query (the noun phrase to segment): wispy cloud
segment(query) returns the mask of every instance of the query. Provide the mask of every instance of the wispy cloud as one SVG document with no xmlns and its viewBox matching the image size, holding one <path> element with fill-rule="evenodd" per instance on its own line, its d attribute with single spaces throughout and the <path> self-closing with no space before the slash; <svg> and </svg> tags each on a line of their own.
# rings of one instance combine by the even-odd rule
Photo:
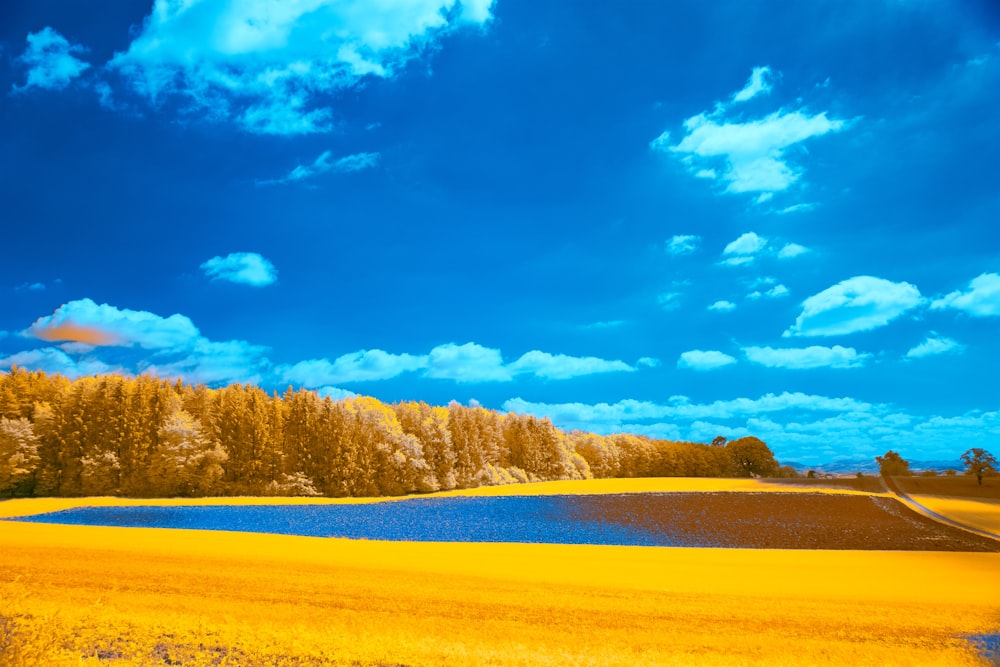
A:
<svg viewBox="0 0 1000 667">
<path fill-rule="evenodd" d="M 165 98 L 177 96 L 196 109 L 210 110 L 214 120 L 232 121 L 252 133 L 296 135 L 330 131 L 334 125 L 332 108 L 323 105 L 330 94 L 356 86 L 366 77 L 389 78 L 402 71 L 407 63 L 425 53 L 443 36 L 464 26 L 481 27 L 491 20 L 492 0 L 424 0 L 385 6 L 360 0 L 317 0 L 301 4 L 276 0 L 245 0 L 235 3 L 218 0 L 156 0 L 151 12 L 126 50 L 115 55 L 108 67 L 121 75 L 133 90 L 157 107 Z"/>
<path fill-rule="evenodd" d="M 743 234 L 735 240 L 728 244 L 723 251 L 723 255 L 752 255 L 757 253 L 764 249 L 767 244 L 767 240 L 753 232 L 749 232 Z"/>
<path fill-rule="evenodd" d="M 526 353 L 507 367 L 514 374 L 527 373 L 543 379 L 568 379 L 581 376 L 612 372 L 631 372 L 636 369 L 620 360 L 606 360 L 595 357 L 576 357 L 560 354 L 555 355 L 535 350 Z"/>
<path fill-rule="evenodd" d="M 965 346 L 950 338 L 938 336 L 932 332 L 924 341 L 910 349 L 906 354 L 906 358 L 920 358 L 950 353 L 958 353 L 964 351 Z"/>
<path fill-rule="evenodd" d="M 771 75 L 771 69 L 765 66 L 753 68 L 751 75 L 743 89 L 733 94 L 732 99 L 735 102 L 744 102 L 762 94 L 767 94 L 771 91 L 772 87 L 768 80 Z"/>
<path fill-rule="evenodd" d="M 809 249 L 801 245 L 794 243 L 788 243 L 781 248 L 777 254 L 778 259 L 790 259 L 810 252 Z"/>
<path fill-rule="evenodd" d="M 701 237 L 696 235 L 676 235 L 666 242 L 666 248 L 668 253 L 675 256 L 687 255 L 695 252 L 700 244 Z"/>
<path fill-rule="evenodd" d="M 27 35 L 27 47 L 17 61 L 28 69 L 25 85 L 12 87 L 15 92 L 23 92 L 33 88 L 49 90 L 62 90 L 92 65 L 72 55 L 86 53 L 87 49 L 80 45 L 71 43 L 51 27 L 46 27 L 41 30 Z"/>
<path fill-rule="evenodd" d="M 843 281 L 806 299 L 802 304 L 802 311 L 794 323 L 782 336 L 826 336 L 847 334 L 879 328 L 923 303 L 919 290 L 914 286 L 905 282 L 896 283 L 880 278 L 868 276 L 858 276 Z"/>
<path fill-rule="evenodd" d="M 954 291 L 932 302 L 931 308 L 935 310 L 948 309 L 957 309 L 975 317 L 1000 316 L 1000 274 L 992 273 L 984 273 L 970 281 L 968 289 L 964 291 Z"/>
<path fill-rule="evenodd" d="M 837 345 L 830 347 L 812 346 L 804 348 L 791 348 L 777 349 L 769 347 L 744 347 L 743 351 L 750 362 L 770 368 L 799 369 L 831 368 L 842 369 L 862 367 L 873 356 L 869 354 L 859 354 L 855 349 Z"/>
<path fill-rule="evenodd" d="M 200 267 L 208 277 L 212 279 L 259 287 L 266 286 L 274 283 L 277 279 L 277 272 L 273 264 L 258 253 L 238 252 L 224 256 L 216 256 L 202 263 Z"/>
<path fill-rule="evenodd" d="M 803 109 L 793 110 L 780 109 L 760 118 L 749 120 L 733 113 L 730 105 L 718 103 L 714 109 L 688 118 L 683 123 L 685 134 L 679 142 L 672 144 L 669 130 L 650 142 L 651 149 L 676 155 L 697 177 L 711 179 L 713 175 L 726 181 L 725 193 L 758 193 L 758 203 L 770 200 L 769 194 L 785 191 L 801 178 L 805 168 L 792 163 L 787 153 L 790 148 L 812 139 L 845 130 L 850 125 L 849 121 L 828 118 L 826 112 L 811 114 Z M 754 69 L 745 87 L 731 96 L 734 105 L 771 91 L 769 80 L 772 71 L 765 66 Z"/>
<path fill-rule="evenodd" d="M 719 351 L 690 350 L 681 354 L 677 363 L 677 368 L 689 369 L 699 371 L 718 369 L 736 363 L 736 359 Z"/>
<path fill-rule="evenodd" d="M 38 370 L 52 374 L 58 373 L 71 379 L 93 374 L 113 372 L 117 369 L 112 366 L 93 358 L 85 357 L 77 359 L 73 358 L 63 350 L 55 347 L 47 347 L 19 352 L 5 357 L 0 357 L 0 369 L 9 369 L 14 366 L 32 370 Z"/>
<path fill-rule="evenodd" d="M 784 284 L 778 284 L 763 292 L 755 290 L 746 295 L 747 300 L 758 300 L 762 298 L 779 298 L 788 296 L 790 293 L 789 289 Z"/>
<path fill-rule="evenodd" d="M 310 164 L 306 165 L 298 165 L 282 178 L 256 181 L 257 185 L 274 185 L 306 181 L 326 173 L 341 173 L 361 171 L 376 166 L 380 159 L 380 154 L 376 152 L 366 152 L 349 155 L 334 159 L 330 151 L 325 151 Z"/>
</svg>

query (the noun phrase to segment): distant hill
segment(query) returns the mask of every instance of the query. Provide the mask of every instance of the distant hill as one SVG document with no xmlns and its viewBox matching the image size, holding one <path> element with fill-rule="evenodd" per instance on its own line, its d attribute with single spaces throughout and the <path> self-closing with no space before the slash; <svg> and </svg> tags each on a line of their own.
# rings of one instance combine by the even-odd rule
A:
<svg viewBox="0 0 1000 667">
<path fill-rule="evenodd" d="M 879 468 L 874 457 L 869 459 L 840 460 L 825 464 L 807 465 L 796 462 L 782 462 L 783 465 L 788 465 L 803 473 L 812 469 L 818 473 L 845 474 L 852 474 L 858 472 L 866 474 L 878 474 Z M 965 469 L 959 458 L 953 460 L 929 460 L 923 461 L 909 460 L 910 469 L 915 472 L 931 469 L 941 471 L 952 469 L 961 472 Z"/>
</svg>

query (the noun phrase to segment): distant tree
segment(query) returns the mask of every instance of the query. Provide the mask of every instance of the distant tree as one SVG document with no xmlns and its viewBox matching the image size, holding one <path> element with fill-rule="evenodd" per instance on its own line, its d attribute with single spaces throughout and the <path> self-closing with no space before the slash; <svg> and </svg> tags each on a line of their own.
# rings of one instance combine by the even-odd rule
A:
<svg viewBox="0 0 1000 667">
<path fill-rule="evenodd" d="M 903 476 L 910 475 L 909 463 L 893 450 L 889 450 L 882 456 L 876 456 L 876 461 L 879 466 L 881 476 Z"/>
<path fill-rule="evenodd" d="M 726 446 L 727 440 L 723 435 L 718 435 L 711 441 L 711 446 L 716 447 L 721 447 Z"/>
<path fill-rule="evenodd" d="M 961 455 L 961 459 L 966 467 L 966 474 L 975 475 L 979 485 L 982 485 L 982 480 L 985 474 L 996 472 L 995 465 L 997 461 L 995 457 L 983 448 L 971 448 Z"/>
<path fill-rule="evenodd" d="M 746 436 L 726 443 L 726 449 L 730 456 L 736 475 L 746 477 L 754 477 L 773 476 L 778 469 L 778 464 L 774 457 L 773 453 L 764 442 L 753 436 Z"/>
</svg>

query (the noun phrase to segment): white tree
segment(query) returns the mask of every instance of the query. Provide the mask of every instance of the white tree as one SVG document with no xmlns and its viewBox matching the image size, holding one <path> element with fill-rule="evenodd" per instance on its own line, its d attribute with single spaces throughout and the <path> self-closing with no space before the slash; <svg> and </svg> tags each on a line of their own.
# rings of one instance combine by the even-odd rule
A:
<svg viewBox="0 0 1000 667">
<path fill-rule="evenodd" d="M 152 489 L 159 495 L 206 495 L 212 493 L 224 473 L 222 466 L 228 456 L 219 443 L 212 442 L 203 436 L 200 423 L 183 409 L 176 409 L 165 421 L 158 431 L 158 445 L 151 456 L 149 472 Z"/>
</svg>

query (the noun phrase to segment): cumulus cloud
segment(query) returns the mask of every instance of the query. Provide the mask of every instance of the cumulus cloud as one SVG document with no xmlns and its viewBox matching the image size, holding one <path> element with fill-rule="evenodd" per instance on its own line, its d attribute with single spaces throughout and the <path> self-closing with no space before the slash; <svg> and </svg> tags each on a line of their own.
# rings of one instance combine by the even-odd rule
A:
<svg viewBox="0 0 1000 667">
<path fill-rule="evenodd" d="M 743 89 L 733 94 L 732 99 L 735 102 L 744 102 L 762 94 L 767 94 L 771 91 L 772 87 L 768 80 L 771 75 L 770 67 L 754 67 L 751 74 Z"/>
<path fill-rule="evenodd" d="M 282 178 L 267 180 L 258 180 L 257 185 L 275 185 L 305 181 L 326 173 L 342 173 L 359 171 L 377 166 L 381 154 L 374 152 L 366 152 L 349 155 L 334 159 L 331 151 L 324 151 L 313 163 L 306 165 L 298 165 Z"/>
<path fill-rule="evenodd" d="M 259 287 L 273 284 L 277 278 L 277 272 L 273 264 L 258 253 L 242 252 L 236 252 L 223 257 L 216 256 L 202 263 L 200 267 L 208 277 L 214 280 L 220 280 Z"/>
<path fill-rule="evenodd" d="M 190 319 L 180 314 L 175 314 L 165 318 L 149 312 L 120 309 L 107 304 L 97 304 L 88 298 L 69 302 L 61 306 L 51 315 L 38 318 L 27 330 L 28 335 L 47 341 L 71 341 L 96 346 L 107 346 L 138 347 L 149 350 L 182 347 L 187 347 L 200 337 L 200 333 Z"/>
<path fill-rule="evenodd" d="M 756 364 L 771 368 L 797 369 L 832 368 L 841 369 L 862 367 L 873 355 L 867 354 L 860 354 L 854 349 L 836 345 L 832 347 L 811 346 L 805 348 L 777 349 L 769 347 L 744 347 L 743 351 L 749 361 Z"/>
<path fill-rule="evenodd" d="M 642 357 L 636 361 L 636 365 L 642 367 L 642 366 L 651 368 L 660 366 L 661 362 L 658 358 L 648 357 Z"/>
<path fill-rule="evenodd" d="M 910 349 L 906 354 L 906 358 L 920 358 L 942 354 L 960 352 L 964 350 L 965 346 L 950 338 L 938 336 L 932 332 L 923 342 Z"/>
<path fill-rule="evenodd" d="M 136 91 L 157 106 L 167 97 L 181 98 L 193 109 L 210 111 L 216 120 L 229 120 L 254 133 L 294 135 L 329 131 L 333 126 L 333 111 L 319 102 L 333 93 L 356 86 L 367 77 L 390 78 L 409 61 L 428 51 L 437 39 L 464 26 L 482 26 L 491 20 L 492 0 L 389 0 L 377 4 L 361 0 L 311 0 L 307 2 L 284 2 L 280 0 L 244 0 L 236 3 L 223 0 L 157 0 L 134 40 L 108 64 Z"/>
<path fill-rule="evenodd" d="M 708 306 L 708 310 L 712 311 L 725 312 L 729 312 L 735 309 L 736 305 L 729 301 L 723 300 L 719 300 Z"/>
<path fill-rule="evenodd" d="M 633 372 L 635 368 L 619 360 L 606 360 L 594 357 L 573 357 L 561 354 L 555 355 L 535 350 L 524 354 L 517 360 L 508 366 L 509 370 L 515 374 L 527 373 L 545 379 L 566 379 L 588 375 L 611 372 Z"/>
<path fill-rule="evenodd" d="M 778 259 L 787 259 L 799 256 L 809 252 L 809 249 L 801 245 L 794 243 L 788 243 L 781 248 L 777 255 Z"/>
<path fill-rule="evenodd" d="M 869 459 L 889 449 L 898 449 L 901 443 L 910 443 L 912 457 L 931 459 L 955 457 L 954 442 L 962 442 L 964 447 L 978 446 L 988 448 L 1000 437 L 1000 411 L 974 411 L 954 416 L 925 416 L 902 413 L 890 405 L 873 404 L 851 398 L 785 392 L 781 394 L 767 394 L 756 399 L 742 398 L 699 404 L 682 397 L 673 397 L 665 403 L 628 399 L 613 403 L 539 403 L 513 398 L 503 404 L 504 410 L 550 418 L 560 428 L 585 430 L 603 434 L 627 432 L 681 440 L 708 442 L 719 433 L 731 438 L 752 434 L 767 442 L 780 460 L 812 464 L 842 459 Z"/>
<path fill-rule="evenodd" d="M 312 388 L 349 382 L 383 380 L 394 378 L 404 373 L 423 369 L 427 367 L 428 359 L 427 355 L 392 354 L 378 349 L 357 351 L 340 356 L 332 362 L 326 359 L 315 359 L 302 361 L 290 366 L 282 366 L 277 369 L 278 374 L 284 381 Z"/>
<path fill-rule="evenodd" d="M 508 381 L 512 379 L 512 372 L 505 367 L 500 350 L 483 346 L 470 342 L 462 345 L 451 343 L 438 346 L 432 349 L 428 359 L 427 378 L 448 379 L 460 382 L 485 382 Z"/>
<path fill-rule="evenodd" d="M 743 234 L 735 240 L 726 245 L 723 251 L 723 255 L 752 255 L 757 253 L 764 249 L 767 244 L 767 240 L 753 232 L 749 232 Z"/>
<path fill-rule="evenodd" d="M 684 121 L 685 136 L 677 143 L 671 144 L 669 132 L 665 132 L 649 144 L 653 150 L 675 154 L 697 177 L 708 178 L 709 172 L 715 172 L 727 183 L 725 191 L 731 193 L 774 193 L 784 191 L 801 178 L 805 169 L 792 163 L 787 151 L 808 140 L 844 130 L 849 126 L 849 121 L 828 118 L 825 112 L 810 114 L 803 109 L 793 110 L 780 109 L 761 118 L 747 120 L 733 113 L 730 105 L 719 103 L 712 111 L 700 113 Z M 770 91 L 769 77 L 772 71 L 765 66 L 754 69 L 745 87 L 731 97 L 734 105 Z M 759 202 L 767 201 L 770 197 L 763 197 Z"/>
<path fill-rule="evenodd" d="M 164 355 L 138 363 L 138 368 L 141 372 L 172 379 L 179 378 L 191 383 L 202 383 L 208 385 L 216 385 L 240 382 L 261 383 L 266 377 L 271 363 L 265 356 L 269 348 L 239 340 L 223 341 L 213 341 L 199 337 L 186 349 L 172 350 L 170 356 Z"/>
<path fill-rule="evenodd" d="M 690 350 L 681 354 L 677 363 L 677 368 L 682 368 L 700 371 L 721 368 L 736 363 L 736 359 L 719 351 Z"/>
<path fill-rule="evenodd" d="M 790 293 L 787 287 L 782 284 L 778 284 L 763 292 L 755 290 L 746 295 L 747 300 L 758 300 L 762 298 L 771 298 L 771 299 L 784 297 L 789 295 Z"/>
<path fill-rule="evenodd" d="M 666 244 L 666 248 L 669 254 L 677 256 L 690 254 L 696 251 L 702 237 L 695 235 L 674 235 Z"/>
<path fill-rule="evenodd" d="M 92 65 L 72 55 L 85 53 L 87 49 L 82 46 L 71 43 L 51 27 L 46 27 L 38 32 L 27 34 L 27 48 L 16 61 L 27 67 L 27 79 L 23 86 L 14 86 L 13 91 L 22 92 L 32 88 L 38 88 L 48 90 L 62 90 Z"/>
<path fill-rule="evenodd" d="M 14 366 L 54 374 L 59 373 L 71 379 L 94 374 L 111 372 L 117 369 L 94 358 L 73 359 L 64 350 L 54 347 L 47 347 L 24 351 L 0 358 L 0 368 L 9 369 Z"/>
<path fill-rule="evenodd" d="M 932 302 L 931 308 L 936 310 L 945 309 L 957 309 L 975 317 L 1000 316 L 1000 274 L 992 273 L 984 273 L 970 281 L 967 291 L 954 291 Z"/>
<path fill-rule="evenodd" d="M 519 375 L 527 375 L 544 379 L 559 380 L 607 372 L 630 372 L 636 369 L 621 361 L 547 353 L 536 350 L 528 352 L 512 363 L 505 363 L 500 350 L 470 342 L 462 345 L 451 343 L 435 346 L 427 355 L 393 354 L 380 350 L 364 350 L 344 355 L 331 362 L 325 359 L 316 359 L 278 367 L 277 373 L 283 381 L 310 387 L 365 381 L 387 380 L 409 372 L 419 372 L 425 378 L 451 380 L 462 383 L 507 382 Z"/>
<path fill-rule="evenodd" d="M 879 328 L 921 304 L 923 300 L 918 289 L 905 281 L 897 283 L 871 276 L 856 276 L 841 282 L 806 299 L 802 304 L 802 311 L 794 323 L 782 336 L 827 336 L 847 334 Z"/>
</svg>

